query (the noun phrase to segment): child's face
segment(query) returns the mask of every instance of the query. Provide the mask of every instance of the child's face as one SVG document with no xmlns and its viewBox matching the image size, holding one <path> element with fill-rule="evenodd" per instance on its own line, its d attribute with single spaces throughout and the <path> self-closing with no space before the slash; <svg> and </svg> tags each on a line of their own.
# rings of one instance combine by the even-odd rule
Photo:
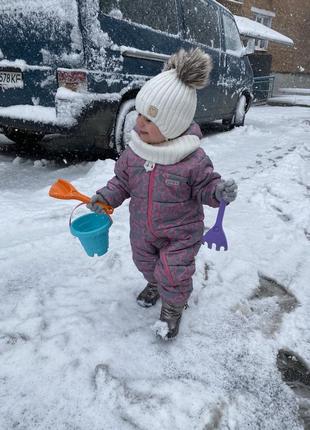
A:
<svg viewBox="0 0 310 430">
<path fill-rule="evenodd" d="M 154 123 L 144 116 L 140 114 L 139 113 L 136 122 L 136 126 L 137 132 L 139 136 L 145 143 L 152 144 L 158 144 L 163 142 L 167 139 L 163 136 L 159 129 Z"/>
</svg>

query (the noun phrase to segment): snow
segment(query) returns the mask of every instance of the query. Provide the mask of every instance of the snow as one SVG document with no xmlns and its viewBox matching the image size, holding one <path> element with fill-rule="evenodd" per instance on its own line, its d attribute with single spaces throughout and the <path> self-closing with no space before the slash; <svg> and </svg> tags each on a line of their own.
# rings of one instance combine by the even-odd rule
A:
<svg viewBox="0 0 310 430">
<path fill-rule="evenodd" d="M 234 15 L 237 26 L 241 35 L 253 38 L 261 39 L 290 46 L 293 46 L 294 43 L 293 40 L 282 34 L 260 23 L 245 17 Z"/>
<path fill-rule="evenodd" d="M 99 0 L 87 0 L 84 2 L 80 2 L 80 15 L 86 17 L 85 22 L 88 34 L 88 40 L 92 43 L 88 48 L 88 55 L 92 60 L 90 65 L 92 69 L 96 70 L 100 73 L 94 74 L 94 79 L 100 82 L 103 78 L 103 72 L 106 67 L 106 49 L 114 45 L 108 34 L 102 31 L 98 17 L 99 13 Z M 120 71 L 121 69 L 120 59 L 116 56 L 109 59 L 111 68 L 116 72 Z"/>
<path fill-rule="evenodd" d="M 21 71 L 32 70 L 39 70 L 44 71 L 51 70 L 51 67 L 45 66 L 31 65 L 27 64 L 24 60 L 20 59 L 17 59 L 13 61 L 5 60 L 1 60 L 0 63 L 0 67 L 13 67 L 21 69 Z"/>
<path fill-rule="evenodd" d="M 169 331 L 167 322 L 164 322 L 159 320 L 157 321 L 156 321 L 152 328 L 153 331 L 155 335 L 160 337 L 164 340 L 167 340 L 166 337 Z"/>
<path fill-rule="evenodd" d="M 56 124 L 57 123 L 56 112 L 54 108 L 46 107 L 42 106 L 20 105 L 14 105 L 16 106 L 2 107 L 0 109 L 0 115 L 3 117 L 7 117 L 15 119 L 22 119 L 26 120 L 31 121 Z"/>
<path fill-rule="evenodd" d="M 282 105 L 293 106 L 309 106 L 310 108 L 310 97 L 306 95 L 291 95 L 287 94 L 289 95 L 281 95 L 269 98 L 268 100 L 268 104 Z"/>
<path fill-rule="evenodd" d="M 71 22 L 74 26 L 76 22 L 77 10 L 77 5 L 76 0 L 27 0 L 27 3 L 23 0 L 10 0 L 10 3 L 6 0 L 0 0 L 0 8 L 3 13 L 10 15 L 14 15 L 18 16 L 21 12 L 25 15 L 31 15 L 40 11 L 42 11 L 48 15 L 57 15 L 62 21 L 67 22 Z"/>
<path fill-rule="evenodd" d="M 146 285 L 131 259 L 128 219 L 128 201 L 115 211 L 110 232 L 110 249 L 104 257 L 88 258 L 77 240 L 70 235 L 68 225 L 69 215 L 76 202 L 52 199 L 48 195 L 49 186 L 59 177 L 70 180 L 82 192 L 90 195 L 112 176 L 114 164 L 112 160 L 83 163 L 64 168 L 52 162 L 0 156 L 1 213 L 0 248 L 1 293 L 0 324 L 0 429 L 42 430 L 51 429 L 101 430 L 162 429 L 299 430 L 303 428 L 298 416 L 298 398 L 282 380 L 276 365 L 277 350 L 289 347 L 310 363 L 309 281 L 310 195 L 309 108 L 253 107 L 248 114 L 245 126 L 226 133 L 211 133 L 201 143 L 224 179 L 233 177 L 239 185 L 239 198 L 225 212 L 224 227 L 229 246 L 228 252 L 217 252 L 203 246 L 198 254 L 193 294 L 181 323 L 180 334 L 174 342 L 164 342 L 154 336 L 152 329 L 159 316 L 160 305 L 147 309 L 136 305 L 135 297 Z M 254 298 L 261 277 L 272 278 L 297 298 L 298 306 L 290 312 L 283 310 L 277 297 Z M 205 206 L 205 224 L 209 227 L 214 223 L 217 211 Z"/>
<path fill-rule="evenodd" d="M 282 93 L 289 94 L 307 95 L 310 96 L 310 88 L 279 88 L 278 91 Z"/>
<path fill-rule="evenodd" d="M 16 44 L 20 40 L 27 40 L 31 27 L 32 49 L 37 47 L 42 55 L 43 64 L 53 66 L 60 63 L 75 67 L 81 64 L 83 47 L 79 26 L 79 14 L 77 0 L 27 0 L 26 2 L 23 0 L 0 0 L 0 8 L 2 20 L 2 31 L 6 28 L 13 28 L 17 27 L 16 40 Z M 64 37 L 70 32 L 71 49 L 68 53 L 68 46 L 62 46 L 61 51 L 56 54 L 53 47 L 51 51 L 40 46 L 40 36 L 46 27 L 50 29 L 50 44 L 61 36 Z M 17 67 L 21 62 L 22 70 L 31 69 L 35 69 L 35 66 L 26 64 L 23 60 L 17 60 Z M 6 47 L 6 56 L 13 57 L 15 53 Z"/>
</svg>

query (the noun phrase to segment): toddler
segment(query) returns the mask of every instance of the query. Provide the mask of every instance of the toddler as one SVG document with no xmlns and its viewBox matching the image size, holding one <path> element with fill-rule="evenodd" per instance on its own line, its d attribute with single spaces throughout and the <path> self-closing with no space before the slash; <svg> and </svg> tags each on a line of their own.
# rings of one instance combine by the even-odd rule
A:
<svg viewBox="0 0 310 430">
<path fill-rule="evenodd" d="M 211 58 L 199 49 L 187 51 L 182 50 L 171 56 L 162 72 L 145 83 L 136 97 L 136 108 L 138 115 L 135 128 L 131 133 L 130 142 L 115 164 L 115 176 L 91 198 L 88 208 L 98 213 L 103 212 L 97 202 L 104 202 L 117 209 L 125 199 L 130 198 L 130 238 L 134 263 L 147 281 L 146 287 L 137 297 L 138 304 L 147 307 L 152 306 L 161 298 L 160 326 L 164 325 L 165 330 L 158 330 L 158 335 L 165 339 L 171 339 L 177 336 L 182 313 L 192 291 L 192 277 L 195 271 L 195 257 L 200 247 L 204 228 L 203 204 L 218 208 L 220 200 L 230 203 L 236 198 L 237 186 L 233 180 L 224 181 L 218 173 L 214 172 L 212 162 L 200 146 L 200 130 L 198 125 L 192 123 L 195 113 L 197 101 L 196 89 L 206 86 L 211 68 Z"/>
</svg>

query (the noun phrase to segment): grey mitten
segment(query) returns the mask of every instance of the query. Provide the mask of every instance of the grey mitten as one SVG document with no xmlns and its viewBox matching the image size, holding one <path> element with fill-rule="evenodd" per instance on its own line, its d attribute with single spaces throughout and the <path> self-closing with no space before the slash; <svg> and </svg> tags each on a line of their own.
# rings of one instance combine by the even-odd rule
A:
<svg viewBox="0 0 310 430">
<path fill-rule="evenodd" d="M 215 192 L 215 198 L 220 202 L 222 199 L 225 203 L 229 203 L 235 200 L 237 196 L 237 193 L 238 187 L 236 183 L 233 179 L 229 179 L 227 180 L 222 180 L 216 185 Z"/>
<path fill-rule="evenodd" d="M 104 214 L 105 212 L 103 208 L 97 204 L 98 202 L 107 204 L 104 198 L 99 194 L 96 194 L 91 197 L 90 202 L 86 205 L 88 209 L 98 214 Z"/>
</svg>

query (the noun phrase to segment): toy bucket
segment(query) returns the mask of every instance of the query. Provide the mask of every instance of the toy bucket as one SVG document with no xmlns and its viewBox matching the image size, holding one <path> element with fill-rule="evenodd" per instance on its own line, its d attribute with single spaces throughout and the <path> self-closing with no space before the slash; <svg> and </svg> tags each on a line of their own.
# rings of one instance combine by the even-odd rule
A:
<svg viewBox="0 0 310 430">
<path fill-rule="evenodd" d="M 81 203 L 73 209 L 70 218 L 69 227 L 70 225 L 70 230 L 73 236 L 78 237 L 87 255 L 93 257 L 94 255 L 101 256 L 107 252 L 109 245 L 109 229 L 112 224 L 112 220 L 110 216 L 106 214 L 89 213 L 81 216 L 72 221 L 73 212 L 80 206 L 85 203 Z"/>
</svg>

